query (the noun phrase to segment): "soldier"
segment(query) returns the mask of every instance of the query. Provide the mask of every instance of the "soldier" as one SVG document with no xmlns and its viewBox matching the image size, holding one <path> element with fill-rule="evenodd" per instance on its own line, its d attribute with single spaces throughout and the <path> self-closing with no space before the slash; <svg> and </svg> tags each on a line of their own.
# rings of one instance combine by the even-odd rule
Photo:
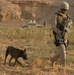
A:
<svg viewBox="0 0 74 75">
<path fill-rule="evenodd" d="M 54 40 L 55 45 L 59 48 L 58 52 L 53 57 L 50 58 L 50 61 L 51 61 L 51 66 L 54 66 L 54 62 L 60 58 L 60 64 L 61 66 L 65 67 L 66 64 L 66 47 L 67 47 L 67 43 L 68 43 L 68 29 L 72 27 L 72 24 L 73 24 L 72 20 L 70 19 L 70 17 L 68 16 L 67 12 L 69 10 L 69 4 L 67 2 L 62 2 L 62 4 L 60 5 L 60 11 L 59 12 L 55 13 L 55 24 L 51 26 L 52 31 L 53 29 L 54 37 L 56 38 Z M 65 28 L 65 25 L 66 25 L 66 28 Z M 68 21 L 68 19 L 70 20 Z M 65 21 L 67 21 L 65 22 Z M 67 22 L 67 23 L 66 22 Z M 66 23 L 66 24 L 65 24 Z"/>
</svg>

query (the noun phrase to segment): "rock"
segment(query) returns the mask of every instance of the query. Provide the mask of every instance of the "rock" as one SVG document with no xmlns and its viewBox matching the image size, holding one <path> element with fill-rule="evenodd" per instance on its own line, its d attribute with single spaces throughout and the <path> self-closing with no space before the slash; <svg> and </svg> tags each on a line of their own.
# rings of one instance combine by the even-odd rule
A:
<svg viewBox="0 0 74 75">
<path fill-rule="evenodd" d="M 0 4 L 0 21 L 5 22 L 3 21 L 7 21 L 11 19 L 20 19 L 21 11 L 20 12 L 20 7 L 16 4 L 12 4 L 11 2 L 1 1 Z"/>
</svg>

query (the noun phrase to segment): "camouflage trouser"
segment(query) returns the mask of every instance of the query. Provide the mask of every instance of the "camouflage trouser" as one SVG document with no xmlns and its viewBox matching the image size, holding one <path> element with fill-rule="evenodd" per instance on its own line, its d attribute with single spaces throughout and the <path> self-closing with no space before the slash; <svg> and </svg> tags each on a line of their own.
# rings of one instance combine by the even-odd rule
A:
<svg viewBox="0 0 74 75">
<path fill-rule="evenodd" d="M 54 42 L 57 48 L 58 46 L 59 49 L 55 55 L 51 58 L 51 64 L 53 67 L 54 62 L 59 59 L 60 59 L 60 64 L 63 66 L 67 65 L 66 64 L 66 52 L 68 44 L 68 39 L 67 41 L 68 34 L 67 32 L 64 36 L 64 39 L 62 39 L 57 35 L 55 33 L 54 37 L 55 35 L 55 41 Z"/>
<path fill-rule="evenodd" d="M 66 64 L 66 53 L 64 44 L 60 44 L 62 45 L 58 46 L 59 48 L 58 52 L 52 57 L 53 61 L 54 62 L 60 58 L 60 64 L 63 66 L 67 65 Z"/>
</svg>

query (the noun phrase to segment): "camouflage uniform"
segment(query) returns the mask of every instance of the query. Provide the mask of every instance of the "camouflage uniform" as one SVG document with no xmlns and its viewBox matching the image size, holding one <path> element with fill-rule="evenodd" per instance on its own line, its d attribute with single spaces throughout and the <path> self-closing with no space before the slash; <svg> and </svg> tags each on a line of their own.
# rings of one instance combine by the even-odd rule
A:
<svg viewBox="0 0 74 75">
<path fill-rule="evenodd" d="M 55 24 L 51 26 L 52 29 L 54 34 L 55 40 L 54 42 L 56 46 L 58 46 L 59 48 L 58 52 L 51 58 L 51 64 L 52 66 L 54 65 L 54 61 L 58 60 L 60 58 L 60 62 L 62 66 L 65 66 L 66 63 L 65 61 L 66 60 L 66 48 L 65 45 L 67 43 L 67 39 L 68 39 L 68 31 L 64 34 L 64 38 L 62 38 L 61 33 L 62 32 L 62 26 L 65 20 L 70 17 L 66 13 L 63 13 L 60 11 L 55 14 Z M 61 9 L 67 9 L 68 11 L 69 7 L 68 4 L 65 2 L 65 3 L 62 3 L 62 5 L 61 5 Z M 72 20 L 68 23 L 68 27 L 67 28 L 69 28 L 69 26 L 72 24 Z M 66 4 L 67 4 L 67 5 Z M 65 6 L 66 5 L 66 6 Z M 68 6 L 68 7 L 67 6 Z"/>
</svg>

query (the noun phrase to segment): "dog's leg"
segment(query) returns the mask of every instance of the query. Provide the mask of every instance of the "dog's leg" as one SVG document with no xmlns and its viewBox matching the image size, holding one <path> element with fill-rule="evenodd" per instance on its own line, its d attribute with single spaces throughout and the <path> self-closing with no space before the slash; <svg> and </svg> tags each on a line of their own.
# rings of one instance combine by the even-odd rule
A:
<svg viewBox="0 0 74 75">
<path fill-rule="evenodd" d="M 9 52 L 7 48 L 6 52 L 4 64 L 6 65 L 6 61 L 7 57 L 9 54 Z"/>
<path fill-rule="evenodd" d="M 11 61 L 13 58 L 12 56 L 9 61 L 9 65 L 11 66 Z"/>
<path fill-rule="evenodd" d="M 21 65 L 23 64 L 17 60 L 18 63 L 23 67 L 25 66 Z"/>
<path fill-rule="evenodd" d="M 15 61 L 13 65 L 13 67 L 14 67 L 17 61 L 17 59 L 15 59 Z"/>
</svg>

